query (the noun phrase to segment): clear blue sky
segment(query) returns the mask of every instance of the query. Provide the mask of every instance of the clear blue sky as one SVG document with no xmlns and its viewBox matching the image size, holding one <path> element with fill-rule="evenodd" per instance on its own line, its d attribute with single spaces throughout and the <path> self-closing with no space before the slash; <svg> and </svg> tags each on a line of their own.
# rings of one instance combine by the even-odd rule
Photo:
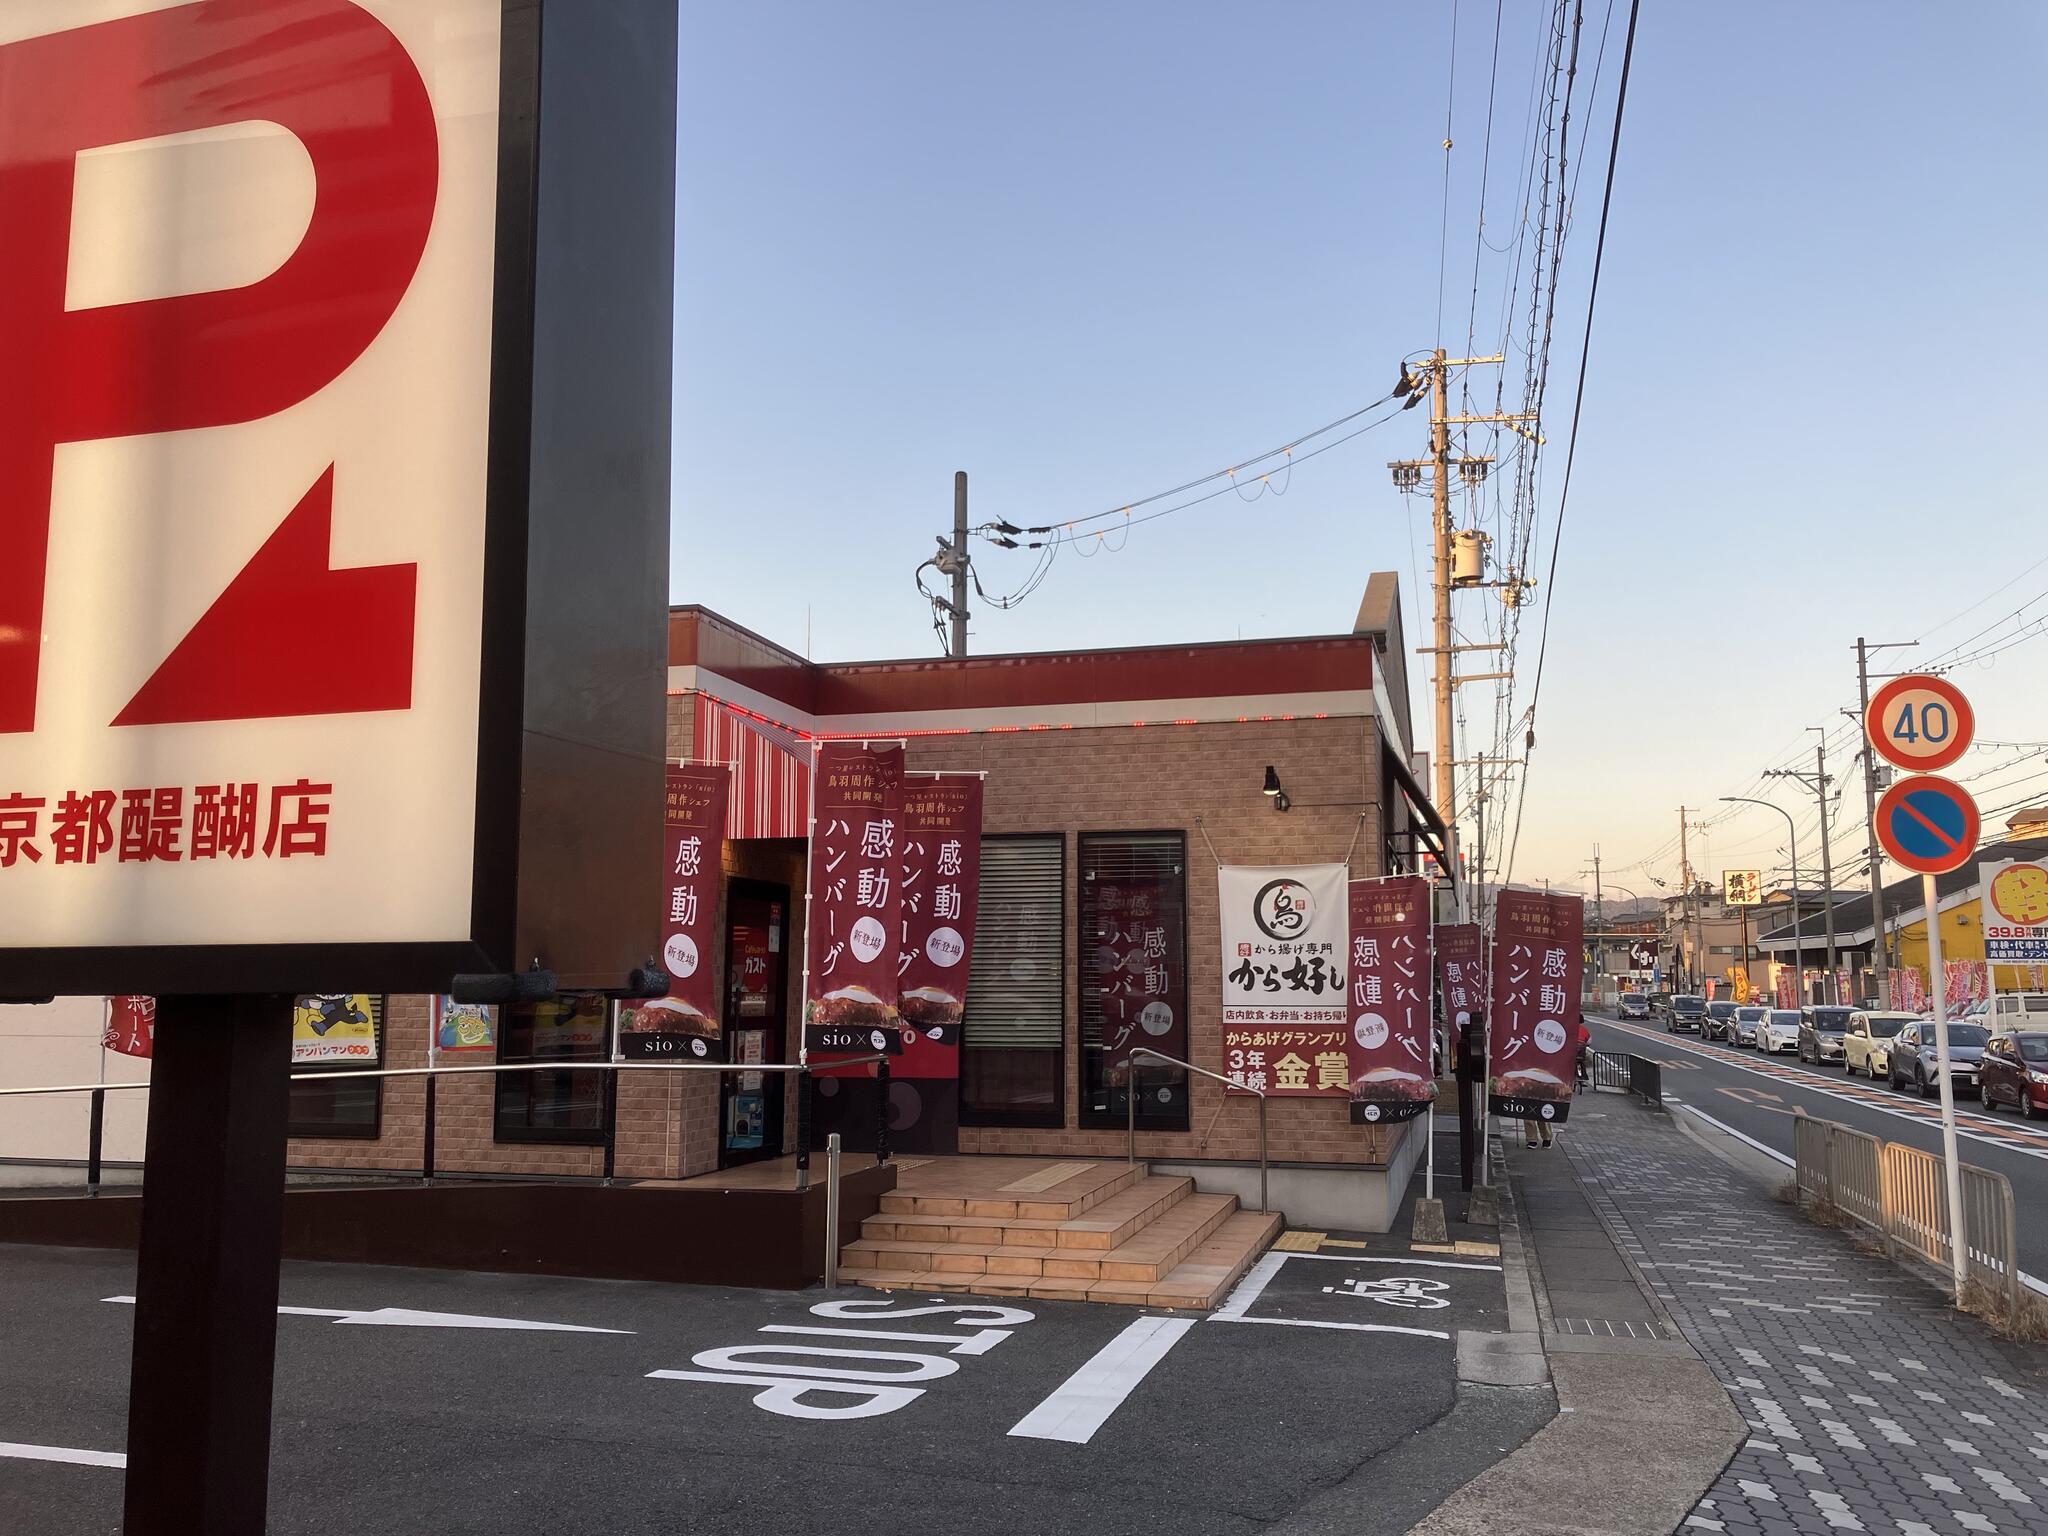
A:
<svg viewBox="0 0 2048 1536">
<path fill-rule="evenodd" d="M 970 472 L 973 519 L 1039 523 L 1093 513 L 1222 467 L 1382 396 L 1402 355 L 1435 342 L 1450 6 L 1167 4 L 691 3 L 683 7 L 673 590 L 823 659 L 932 654 L 936 645 L 911 572 L 950 524 L 952 471 Z M 2048 554 L 2040 491 L 2043 191 L 2048 10 L 2032 4 L 1647 5 L 1643 8 L 1515 878 L 1573 882 L 1597 840 L 1616 879 L 1673 878 L 1676 807 L 1739 792 L 1854 696 L 1850 641 L 1920 635 Z M 1346 630 L 1369 571 L 1400 571 L 1415 634 L 1421 509 L 1392 490 L 1384 462 L 1423 450 L 1419 412 L 1301 466 L 1285 498 L 1223 499 L 1133 531 L 1122 552 L 1062 558 L 1041 590 L 1013 612 L 977 612 L 971 646 L 988 652 Z M 1568 244 L 1555 342 L 1541 566 L 1547 563 L 1627 0 L 1616 6 L 1597 101 L 1574 106 L 1595 147 Z M 1494 7 L 1461 0 L 1445 337 L 1463 345 Z M 1536 46 L 1534 5 L 1510 0 L 1501 45 L 1488 232 L 1506 238 Z M 1963 674 L 1990 740 L 2048 739 L 2047 638 Z M 1771 862 L 1784 824 L 1759 811 L 1695 838 L 1695 866 Z M 1932 638 L 1958 640 L 2048 587 L 2045 565 Z M 1009 591 L 1030 559 L 978 546 L 984 585 Z M 1482 275 L 1480 350 L 1498 345 L 1496 264 Z M 1987 781 L 1986 808 L 2028 793 L 2025 762 Z M 1587 92 L 1605 4 L 1588 4 L 1579 84 Z M 1484 594 L 1459 598 L 1460 624 L 1479 628 Z"/>
</svg>

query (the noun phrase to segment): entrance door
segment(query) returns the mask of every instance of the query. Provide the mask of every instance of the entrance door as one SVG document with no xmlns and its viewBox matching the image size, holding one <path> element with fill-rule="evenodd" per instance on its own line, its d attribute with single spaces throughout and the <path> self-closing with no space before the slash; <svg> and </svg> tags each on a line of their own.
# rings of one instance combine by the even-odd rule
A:
<svg viewBox="0 0 2048 1536">
<path fill-rule="evenodd" d="M 726 922 L 726 982 L 724 1019 L 728 1061 L 739 1064 L 785 1062 L 790 899 L 788 887 L 736 879 L 729 886 Z M 783 1142 L 783 1074 L 744 1072 L 720 1074 L 720 1167 L 780 1156 Z"/>
</svg>

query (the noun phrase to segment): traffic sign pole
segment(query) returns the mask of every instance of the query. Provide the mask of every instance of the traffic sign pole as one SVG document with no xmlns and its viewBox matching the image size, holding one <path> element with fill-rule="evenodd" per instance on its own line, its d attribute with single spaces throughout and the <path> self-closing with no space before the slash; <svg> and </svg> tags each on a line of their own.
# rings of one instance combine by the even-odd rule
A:
<svg viewBox="0 0 2048 1536">
<path fill-rule="evenodd" d="M 1962 1198 L 1953 1083 L 1950 1068 L 1950 1052 L 1946 1018 L 1944 966 L 1941 947 L 1936 876 L 1925 873 L 1923 879 L 1923 903 L 1927 921 L 1930 988 L 1932 992 L 1939 1078 L 1944 1166 L 1956 1306 L 1962 1307 L 1966 1272 L 1966 1239 Z"/>
</svg>

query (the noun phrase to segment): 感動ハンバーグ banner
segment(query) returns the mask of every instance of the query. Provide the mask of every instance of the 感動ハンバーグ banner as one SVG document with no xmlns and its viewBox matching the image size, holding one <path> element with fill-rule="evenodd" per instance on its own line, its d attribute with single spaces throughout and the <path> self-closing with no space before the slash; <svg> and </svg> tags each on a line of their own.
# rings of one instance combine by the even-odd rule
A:
<svg viewBox="0 0 2048 1536">
<path fill-rule="evenodd" d="M 1446 1054 L 1455 1062 L 1463 1033 L 1474 1012 L 1484 1008 L 1485 990 L 1482 935 L 1477 923 L 1440 925 L 1433 932 L 1433 944 L 1443 1001 Z"/>
<path fill-rule="evenodd" d="M 1583 944 L 1583 899 L 1576 897 L 1506 889 L 1497 897 L 1493 958 L 1489 1099 L 1493 1113 L 1560 1121 L 1566 1118 L 1574 1085 Z"/>
<path fill-rule="evenodd" d="M 1346 983 L 1349 942 L 1346 865 L 1329 864 L 1285 867 L 1218 867 L 1223 989 L 1222 1020 L 1225 1070 L 1237 1083 L 1278 1096 L 1346 1096 L 1351 1090 Z"/>
<path fill-rule="evenodd" d="M 921 1079 L 957 1079 L 960 1038 L 967 996 L 979 892 L 983 783 L 978 774 L 911 777 L 904 785 L 901 872 L 902 942 L 898 957 L 899 1006 L 904 1040 L 901 1060 L 891 1066 L 896 1076 Z"/>
<path fill-rule="evenodd" d="M 708 1045 L 690 1043 L 719 1038 L 722 1003 L 713 964 L 730 772 L 724 765 L 670 764 L 666 767 L 661 957 L 670 983 L 667 996 L 620 1007 L 618 1050 L 625 1060 L 708 1053 Z"/>
<path fill-rule="evenodd" d="M 1350 971 L 1349 1051 L 1353 1124 L 1399 1123 L 1423 1113 L 1436 1095 L 1430 1022 L 1431 1002 L 1429 884 L 1422 876 L 1396 876 L 1349 883 Z"/>
<path fill-rule="evenodd" d="M 808 885 L 804 1040 L 807 1051 L 844 1054 L 901 1053 L 898 980 L 902 917 L 903 750 L 899 745 L 875 749 L 852 743 L 827 743 L 820 748 L 815 766 Z"/>
</svg>

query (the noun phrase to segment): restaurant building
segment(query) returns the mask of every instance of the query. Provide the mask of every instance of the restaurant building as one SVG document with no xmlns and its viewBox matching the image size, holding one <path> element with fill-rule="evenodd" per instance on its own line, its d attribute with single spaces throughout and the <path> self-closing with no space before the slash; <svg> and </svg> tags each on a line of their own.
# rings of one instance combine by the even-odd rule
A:
<svg viewBox="0 0 2048 1536">
<path fill-rule="evenodd" d="M 1135 890 L 1160 938 L 1155 988 L 1177 1025 L 1151 1044 L 1213 1073 L 1224 1070 L 1217 866 L 1345 862 L 1355 878 L 1441 870 L 1442 829 L 1421 788 L 1426 771 L 1413 749 L 1397 578 L 1377 574 L 1349 631 L 1303 637 L 943 659 L 817 664 L 700 606 L 670 611 L 668 742 L 673 759 L 729 765 L 732 773 L 712 967 L 723 982 L 723 1030 L 710 1059 L 769 1065 L 798 1059 L 809 786 L 815 744 L 833 740 L 904 741 L 907 771 L 985 774 L 978 910 L 957 1080 L 894 1081 L 889 1088 L 891 1139 L 900 1150 L 1088 1158 L 1124 1157 L 1131 1107 L 1104 1041 L 1105 925 Z M 470 1063 L 544 1061 L 555 1070 L 439 1079 L 436 1085 L 432 1161 L 442 1175 L 673 1179 L 781 1156 L 795 1147 L 799 1081 L 813 1094 L 813 1133 L 839 1128 L 856 1150 L 872 1135 L 881 1100 L 872 1082 L 764 1073 L 578 1072 L 576 1061 L 605 1059 L 605 1034 L 506 1016 Z M 1423 1146 L 1428 1117 L 1396 1127 L 1352 1123 L 1346 1098 L 1275 1098 L 1268 1103 L 1272 1204 L 1298 1223 L 1384 1228 Z M 1257 1189 L 1256 1101 L 1198 1073 L 1156 1064 L 1137 1073 L 1136 1155 L 1209 1191 L 1250 1196 Z M 292 1163 L 300 1171 L 400 1174 L 419 1171 L 425 1149 L 425 1085 L 417 1077 L 294 1084 Z M 424 1066 L 437 1009 L 433 998 L 374 997 L 376 1065 Z"/>
</svg>

